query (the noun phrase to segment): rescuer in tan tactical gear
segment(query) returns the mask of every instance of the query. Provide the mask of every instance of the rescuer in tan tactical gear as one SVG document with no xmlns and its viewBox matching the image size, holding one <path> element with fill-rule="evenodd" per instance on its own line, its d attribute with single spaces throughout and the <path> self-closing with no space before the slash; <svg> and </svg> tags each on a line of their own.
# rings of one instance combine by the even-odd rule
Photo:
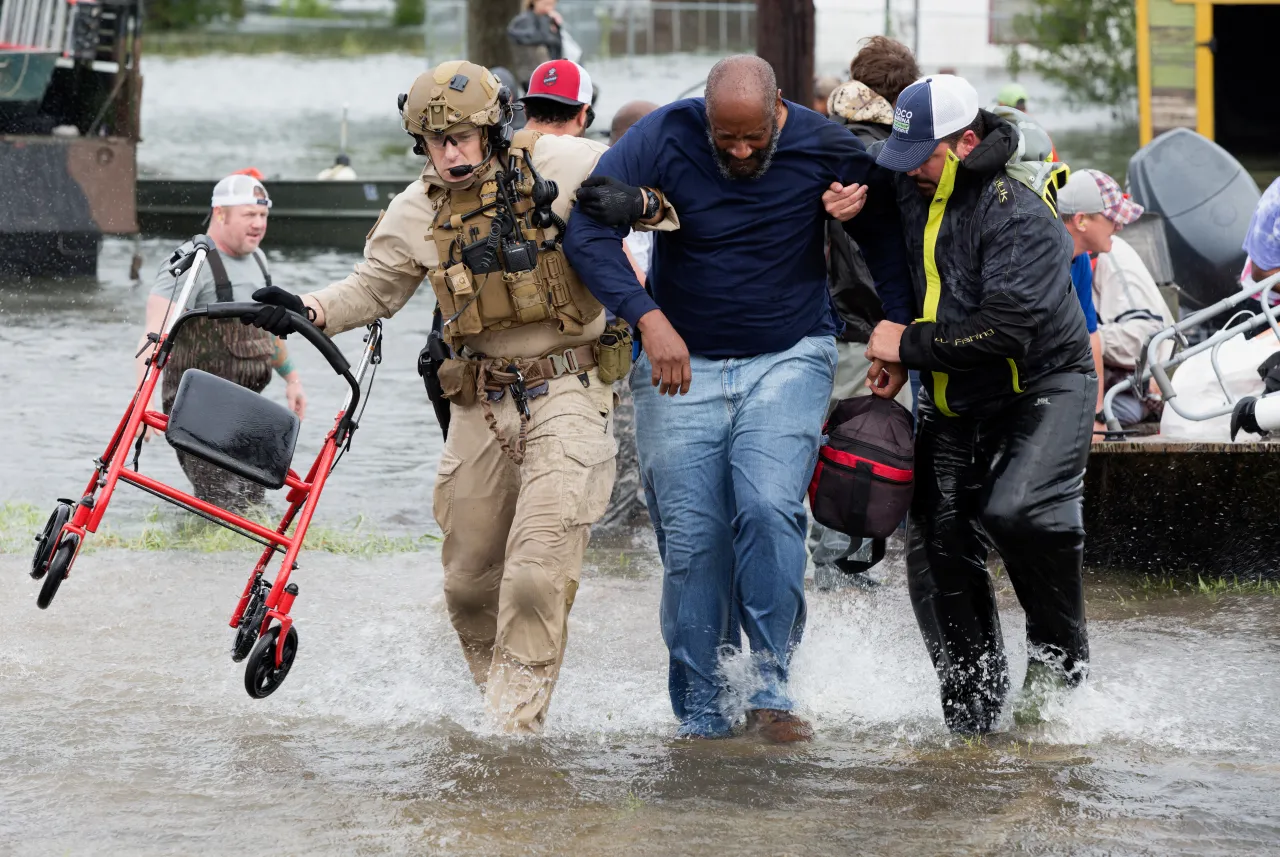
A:
<svg viewBox="0 0 1280 857">
<path fill-rule="evenodd" d="M 475 680 L 484 690 L 489 708 L 509 732 L 537 732 L 543 724 L 565 648 L 568 616 L 577 589 L 589 528 L 605 510 L 615 475 L 611 383 L 630 369 L 630 336 L 624 326 L 606 328 L 604 311 L 565 262 L 559 243 L 573 196 L 607 147 L 585 139 L 510 131 L 511 96 L 490 71 L 473 63 L 453 61 L 418 77 L 400 104 L 405 127 L 429 159 L 421 177 L 395 198 L 369 234 L 364 259 L 344 281 L 302 297 L 298 307 L 315 310 L 316 321 L 331 335 L 396 313 L 426 280 L 438 303 L 437 322 L 449 358 L 432 366 L 451 407 L 441 421 L 447 436 L 434 491 L 434 515 L 444 535 L 443 557 L 447 606 Z"/>
</svg>

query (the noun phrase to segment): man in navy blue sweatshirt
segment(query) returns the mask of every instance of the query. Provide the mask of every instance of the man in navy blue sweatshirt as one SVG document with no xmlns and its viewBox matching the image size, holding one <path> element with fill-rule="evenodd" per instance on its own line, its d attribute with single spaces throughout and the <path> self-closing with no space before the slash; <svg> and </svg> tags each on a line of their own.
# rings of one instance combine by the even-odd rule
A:
<svg viewBox="0 0 1280 857">
<path fill-rule="evenodd" d="M 631 373 L 642 478 L 665 569 L 660 625 L 670 652 L 669 689 L 682 736 L 729 736 L 738 713 L 726 710 L 729 687 L 719 659 L 738 649 L 745 630 L 753 662 L 746 726 L 767 740 L 790 741 L 810 738 L 811 727 L 793 714 L 787 687 L 789 659 L 804 630 L 805 512 L 802 499 L 814 465 L 836 364 L 837 320 L 829 299 L 824 251 L 825 203 L 841 221 L 852 216 L 867 185 L 866 210 L 847 224 L 865 254 L 890 319 L 912 319 L 909 273 L 890 177 L 878 169 L 855 136 L 807 108 L 781 99 L 772 67 L 756 57 L 739 56 L 720 61 L 709 74 L 705 99 L 686 99 L 657 110 L 635 125 L 603 158 L 578 194 L 578 215 L 571 219 L 564 248 L 573 267 L 600 302 L 640 330 L 644 351 Z M 619 241 L 633 222 L 655 223 L 669 206 L 678 214 L 679 229 L 656 233 L 649 292 L 639 286 Z M 907 377 L 895 365 L 890 386 L 875 392 L 892 396 Z"/>
</svg>

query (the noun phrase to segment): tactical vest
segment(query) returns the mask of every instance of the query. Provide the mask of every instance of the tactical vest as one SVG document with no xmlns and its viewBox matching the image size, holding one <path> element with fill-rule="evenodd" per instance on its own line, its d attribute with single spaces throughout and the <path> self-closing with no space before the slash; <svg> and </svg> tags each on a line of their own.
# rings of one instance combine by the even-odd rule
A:
<svg viewBox="0 0 1280 857">
<path fill-rule="evenodd" d="M 262 390 L 270 380 L 271 370 L 269 362 L 276 349 L 276 337 L 265 330 L 240 323 L 239 319 L 212 320 L 198 317 L 184 324 L 165 367 L 163 382 L 163 397 L 166 409 L 175 396 L 180 378 L 187 368 L 198 368 L 256 391 Z M 205 258 L 215 281 L 216 301 L 229 302 L 233 300 L 232 286 L 218 251 L 213 250 Z M 253 257 L 263 274 L 265 284 L 270 287 L 272 280 L 259 251 L 254 251 Z"/>
<path fill-rule="evenodd" d="M 521 172 L 516 198 L 511 200 L 518 236 L 539 243 L 536 269 L 516 274 L 501 272 L 474 274 L 462 263 L 461 248 L 488 237 L 497 211 L 498 186 L 494 176 L 501 165 L 494 162 L 466 189 L 438 190 L 443 199 L 433 222 L 433 236 L 441 264 L 428 275 L 445 322 L 443 333 L 447 343 L 456 348 L 463 337 L 491 330 L 501 330 L 544 322 L 553 323 L 564 336 L 577 336 L 604 311 L 602 306 L 586 288 L 566 261 L 557 229 L 533 227 L 533 179 L 529 166 L 534 145 L 542 133 L 525 130 L 516 133 L 508 153 L 508 166 Z M 544 249 L 551 238 L 555 238 L 554 249 Z"/>
</svg>

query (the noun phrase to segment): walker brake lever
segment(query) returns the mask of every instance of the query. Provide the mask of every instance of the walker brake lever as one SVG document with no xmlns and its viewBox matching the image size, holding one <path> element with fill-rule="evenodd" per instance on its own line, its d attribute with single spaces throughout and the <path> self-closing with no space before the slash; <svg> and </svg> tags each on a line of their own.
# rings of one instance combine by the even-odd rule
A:
<svg viewBox="0 0 1280 857">
<path fill-rule="evenodd" d="M 147 342 L 150 344 L 154 344 L 159 343 L 160 339 L 159 334 L 152 332 L 148 332 L 146 336 Z M 144 344 L 135 355 L 135 359 L 148 349 L 148 344 Z"/>
</svg>

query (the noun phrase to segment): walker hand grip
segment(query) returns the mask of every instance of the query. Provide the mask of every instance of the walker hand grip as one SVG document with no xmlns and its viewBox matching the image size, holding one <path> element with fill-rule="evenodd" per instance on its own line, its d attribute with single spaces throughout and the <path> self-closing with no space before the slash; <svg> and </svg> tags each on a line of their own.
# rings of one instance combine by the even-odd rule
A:
<svg viewBox="0 0 1280 857">
<path fill-rule="evenodd" d="M 192 253 L 201 249 L 205 250 L 206 254 L 213 252 L 216 248 L 214 242 L 206 235 L 202 234 L 198 234 L 192 237 L 191 242 L 193 244 Z"/>
<path fill-rule="evenodd" d="M 350 364 L 342 353 L 324 333 L 305 317 L 288 310 L 293 324 L 294 330 L 308 340 L 326 359 L 339 375 L 350 375 Z M 264 304 L 253 302 L 228 302 L 210 304 L 206 307 L 207 317 L 213 319 L 236 318 L 253 313 L 262 308 Z"/>
</svg>

